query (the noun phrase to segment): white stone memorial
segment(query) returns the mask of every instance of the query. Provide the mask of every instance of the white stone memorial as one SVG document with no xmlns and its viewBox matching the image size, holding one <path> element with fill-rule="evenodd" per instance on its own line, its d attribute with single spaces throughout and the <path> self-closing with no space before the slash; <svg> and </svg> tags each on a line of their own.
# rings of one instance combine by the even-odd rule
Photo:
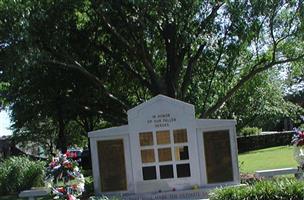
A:
<svg viewBox="0 0 304 200">
<path fill-rule="evenodd" d="M 216 187 L 228 185 L 236 185 L 240 183 L 237 155 L 237 146 L 235 130 L 235 120 L 201 119 L 195 119 L 195 111 L 193 105 L 161 95 L 159 95 L 128 111 L 128 125 L 89 132 L 91 147 L 92 164 L 94 181 L 94 188 L 96 195 L 116 195 L 121 196 L 125 199 L 192 199 L 205 198 L 208 190 Z"/>
</svg>

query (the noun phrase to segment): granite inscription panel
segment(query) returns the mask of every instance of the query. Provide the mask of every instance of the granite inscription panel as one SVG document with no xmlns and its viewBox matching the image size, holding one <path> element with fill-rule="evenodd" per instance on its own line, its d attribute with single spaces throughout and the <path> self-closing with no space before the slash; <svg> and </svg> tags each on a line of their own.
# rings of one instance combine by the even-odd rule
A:
<svg viewBox="0 0 304 200">
<path fill-rule="evenodd" d="M 98 152 L 99 166 L 101 186 L 101 191 L 105 192 L 120 191 L 127 190 L 127 183 L 125 163 L 123 139 L 116 139 L 114 140 L 110 140 L 98 141 Z"/>
<path fill-rule="evenodd" d="M 216 183 L 233 181 L 233 171 L 232 162 L 231 149 L 229 132 L 227 129 L 222 131 L 217 131 L 205 132 L 203 133 L 206 164 L 207 176 L 207 183 Z"/>
</svg>

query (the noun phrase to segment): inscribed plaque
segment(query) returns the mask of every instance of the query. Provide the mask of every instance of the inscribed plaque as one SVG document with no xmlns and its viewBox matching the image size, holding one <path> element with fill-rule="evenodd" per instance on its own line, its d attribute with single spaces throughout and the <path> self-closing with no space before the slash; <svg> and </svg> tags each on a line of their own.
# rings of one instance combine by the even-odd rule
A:
<svg viewBox="0 0 304 200">
<path fill-rule="evenodd" d="M 231 148 L 229 132 L 227 129 L 223 131 L 219 131 L 205 132 L 203 133 L 206 164 L 207 176 L 208 183 L 216 183 L 233 181 L 233 170 L 232 165 Z"/>
<path fill-rule="evenodd" d="M 120 191 L 127 190 L 127 186 L 126 169 L 125 165 L 124 146 L 122 139 L 117 139 L 113 140 L 98 141 L 98 147 L 99 169 L 100 173 L 101 191 L 105 192 Z"/>
</svg>

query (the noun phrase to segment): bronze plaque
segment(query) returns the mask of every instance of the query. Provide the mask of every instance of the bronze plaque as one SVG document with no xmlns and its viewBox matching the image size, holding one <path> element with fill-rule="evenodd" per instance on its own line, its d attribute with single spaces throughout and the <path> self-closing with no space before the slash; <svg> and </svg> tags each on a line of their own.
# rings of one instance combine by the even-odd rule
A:
<svg viewBox="0 0 304 200">
<path fill-rule="evenodd" d="M 99 166 L 101 186 L 101 191 L 104 192 L 120 191 L 127 190 L 127 185 L 126 170 L 125 163 L 124 148 L 123 139 L 117 139 L 113 140 L 98 141 L 98 150 Z"/>
<path fill-rule="evenodd" d="M 230 139 L 228 129 L 223 131 L 217 131 L 205 132 L 203 133 L 204 141 L 204 146 L 206 163 L 207 177 L 208 183 L 213 183 L 226 182 L 233 181 L 233 172 L 232 163 L 231 150 Z"/>
</svg>

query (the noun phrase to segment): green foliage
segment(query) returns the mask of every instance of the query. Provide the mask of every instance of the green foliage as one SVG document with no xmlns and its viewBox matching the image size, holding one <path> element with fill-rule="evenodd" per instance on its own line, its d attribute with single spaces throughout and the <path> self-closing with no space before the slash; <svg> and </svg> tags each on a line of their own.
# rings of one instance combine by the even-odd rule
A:
<svg viewBox="0 0 304 200">
<path fill-rule="evenodd" d="M 210 196 L 210 200 L 273 200 L 282 199 L 299 200 L 304 198 L 304 191 L 303 189 L 304 185 L 304 181 L 298 181 L 294 179 L 278 179 L 280 180 L 268 181 L 259 181 L 253 185 L 236 187 L 229 187 L 215 190 Z"/>
<path fill-rule="evenodd" d="M 300 106 L 304 109 L 304 85 L 303 83 L 302 85 L 302 89 L 299 87 L 294 87 L 298 89 L 299 90 L 295 92 L 287 95 L 286 98 L 289 101 Z M 304 119 L 300 119 L 302 118 L 299 116 L 304 116 L 304 112 L 300 113 L 298 113 L 296 120 L 293 120 L 294 126 L 296 127 L 300 127 L 301 125 L 304 129 Z M 304 76 L 304 75 L 302 76 L 303 78 Z M 304 78 L 302 79 L 304 80 Z M 304 81 L 302 82 L 304 83 Z M 303 66 L 302 67 L 303 69 Z M 304 72 L 304 69 L 303 70 Z"/>
<path fill-rule="evenodd" d="M 238 131 L 243 128 L 248 126 L 251 127 L 257 127 L 262 128 L 264 131 L 281 130 L 285 127 L 281 126 L 282 119 L 288 118 L 295 122 L 296 122 L 300 115 L 304 115 L 304 109 L 296 104 L 285 100 L 288 99 L 284 97 L 283 89 L 284 82 L 279 79 L 280 75 L 278 70 L 272 70 L 254 78 L 250 82 L 246 83 L 226 105 L 226 106 L 216 113 L 224 118 L 234 118 L 238 121 L 237 126 Z"/>
<path fill-rule="evenodd" d="M 19 192 L 26 189 L 30 189 L 32 187 L 36 187 L 43 186 L 45 162 L 41 161 L 33 161 L 26 157 L 12 157 L 7 159 L 0 163 L 0 195 L 11 194 Z"/>
<path fill-rule="evenodd" d="M 240 136 L 244 136 L 247 137 L 245 136 L 259 135 L 262 131 L 263 130 L 257 127 L 245 127 L 241 129 L 240 132 Z"/>
<path fill-rule="evenodd" d="M 93 177 L 91 176 L 84 176 L 86 177 L 85 180 L 85 190 L 83 194 L 84 196 L 85 194 L 85 196 L 94 194 L 94 184 Z"/>
<path fill-rule="evenodd" d="M 43 121 L 49 123 L 50 130 L 60 130 L 54 134 L 55 140 L 67 138 L 69 134 L 73 135 L 75 128 L 79 134 L 104 126 L 126 124 L 127 110 L 157 94 L 164 94 L 194 104 L 199 117 L 234 118 L 241 122 L 240 127 L 255 126 L 249 123 L 262 122 L 266 119 L 276 120 L 282 116 L 289 116 L 288 107 L 280 108 L 284 100 L 280 88 L 269 84 L 264 87 L 265 83 L 274 82 L 268 75 L 271 69 L 287 66 L 291 70 L 299 71 L 303 57 L 303 28 L 300 1 L 267 1 L 263 2 L 196 0 L 140 1 L 106 1 L 101 4 L 97 1 L 81 0 L 58 1 L 24 0 L 17 1 L 0 0 L 0 81 L 9 85 L 2 87 L 4 102 L 8 102 L 11 106 L 15 132 L 22 135 L 24 130 L 34 135 L 36 129 L 42 130 L 38 123 Z M 300 73 L 296 72 L 294 76 L 298 77 Z M 48 135 L 40 132 L 42 136 Z"/>
</svg>

